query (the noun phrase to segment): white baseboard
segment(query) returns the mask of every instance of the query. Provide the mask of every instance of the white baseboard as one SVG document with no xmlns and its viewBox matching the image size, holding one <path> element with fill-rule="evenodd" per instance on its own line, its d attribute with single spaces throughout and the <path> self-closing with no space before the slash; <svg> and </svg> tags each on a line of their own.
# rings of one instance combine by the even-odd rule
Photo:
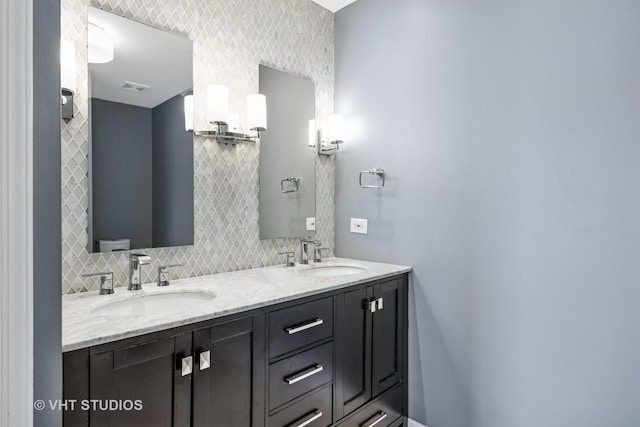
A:
<svg viewBox="0 0 640 427">
<path fill-rule="evenodd" d="M 408 422 L 408 427 L 427 427 L 427 426 L 420 423 L 411 419 L 409 419 Z"/>
</svg>

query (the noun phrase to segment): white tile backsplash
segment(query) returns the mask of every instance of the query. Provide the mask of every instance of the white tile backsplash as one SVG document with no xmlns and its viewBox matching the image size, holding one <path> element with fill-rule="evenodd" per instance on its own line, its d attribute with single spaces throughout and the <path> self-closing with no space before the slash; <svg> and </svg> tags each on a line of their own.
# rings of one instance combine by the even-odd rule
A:
<svg viewBox="0 0 640 427">
<path fill-rule="evenodd" d="M 84 273 L 104 270 L 113 271 L 116 285 L 126 285 L 129 253 L 93 254 L 88 252 L 88 182 L 87 25 L 87 6 L 91 5 L 158 28 L 188 37 L 194 41 L 195 128 L 205 128 L 206 86 L 211 83 L 224 83 L 230 88 L 230 109 L 240 113 L 242 127 L 246 116 L 245 95 L 258 91 L 258 67 L 260 63 L 314 80 L 316 88 L 316 117 L 321 123 L 333 110 L 333 36 L 333 14 L 309 0 L 61 0 L 62 37 L 76 44 L 78 90 L 74 99 L 76 114 L 71 121 L 62 124 L 62 249 L 63 294 L 97 289 L 98 282 L 80 277 Z M 143 270 L 143 281 L 153 281 L 157 265 L 180 262 L 185 266 L 172 272 L 172 279 L 279 264 L 284 261 L 277 251 L 298 250 L 297 239 L 259 240 L 258 219 L 258 174 L 259 144 L 240 144 L 233 148 L 199 137 L 194 137 L 194 166 L 195 246 L 143 250 L 152 257 L 153 263 Z M 332 250 L 334 243 L 334 158 L 319 156 L 316 165 L 316 238 Z"/>
</svg>

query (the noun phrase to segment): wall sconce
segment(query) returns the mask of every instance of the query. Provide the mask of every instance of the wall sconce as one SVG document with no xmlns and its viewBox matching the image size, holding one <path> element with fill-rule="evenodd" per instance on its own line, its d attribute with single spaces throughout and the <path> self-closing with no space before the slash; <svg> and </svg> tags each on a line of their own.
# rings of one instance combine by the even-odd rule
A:
<svg viewBox="0 0 640 427">
<path fill-rule="evenodd" d="M 194 135 L 215 138 L 218 143 L 235 145 L 241 141 L 254 142 L 260 137 L 260 132 L 267 130 L 266 96 L 259 94 L 247 94 L 247 122 L 250 130 L 257 132 L 257 135 L 249 135 L 240 131 L 238 114 L 228 111 L 228 101 L 229 95 L 227 86 L 217 84 L 208 86 L 207 95 L 207 121 L 215 126 L 215 130 L 198 131 L 193 129 L 193 95 L 188 95 L 184 97 L 185 107 L 185 130 L 193 131 Z"/>
<path fill-rule="evenodd" d="M 184 96 L 184 104 L 185 126 L 185 130 L 189 132 L 189 131 L 193 131 L 193 117 L 194 111 L 193 98 L 193 94 L 189 94 Z"/>
<path fill-rule="evenodd" d="M 75 46 L 70 42 L 66 40 L 61 40 L 60 62 L 61 64 L 61 115 L 63 119 L 69 120 L 74 117 L 73 96 L 76 90 L 76 81 Z"/>
<path fill-rule="evenodd" d="M 331 156 L 335 154 L 339 148 L 339 145 L 344 142 L 344 119 L 342 115 L 338 114 L 331 114 L 328 119 L 328 128 L 318 131 L 315 120 L 310 120 L 309 122 L 308 139 L 309 137 L 308 145 L 311 147 L 318 147 L 318 154 L 321 155 Z"/>
</svg>

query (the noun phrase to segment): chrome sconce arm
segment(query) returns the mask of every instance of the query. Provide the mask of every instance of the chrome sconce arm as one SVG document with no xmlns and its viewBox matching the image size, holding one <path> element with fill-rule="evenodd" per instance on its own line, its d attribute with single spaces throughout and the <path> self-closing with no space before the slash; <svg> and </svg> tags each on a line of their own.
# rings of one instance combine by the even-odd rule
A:
<svg viewBox="0 0 640 427">
<path fill-rule="evenodd" d="M 209 85 L 207 93 L 207 121 L 214 126 L 214 130 L 195 130 L 193 124 L 194 108 L 193 94 L 184 95 L 185 125 L 185 130 L 191 132 L 195 135 L 214 139 L 219 143 L 227 145 L 235 145 L 241 142 L 256 142 L 260 137 L 260 132 L 266 131 L 267 122 L 266 97 L 261 94 L 247 94 L 247 117 L 250 130 L 256 132 L 256 135 L 250 135 L 238 131 L 238 115 L 228 111 L 228 88 L 223 85 Z"/>
<path fill-rule="evenodd" d="M 69 120 L 74 117 L 74 93 L 67 89 L 61 87 L 61 115 L 62 119 Z"/>
<path fill-rule="evenodd" d="M 224 122 L 215 122 L 216 130 L 211 130 L 201 131 L 193 130 L 193 135 L 216 139 L 218 143 L 229 145 L 235 145 L 241 142 L 256 142 L 260 137 L 260 132 L 266 130 L 263 128 L 251 129 L 256 131 L 258 135 L 250 135 L 242 133 L 228 131 L 229 125 Z"/>
<path fill-rule="evenodd" d="M 309 120 L 309 140 L 308 144 L 310 147 L 317 148 L 318 155 L 333 156 L 338 151 L 340 146 L 344 141 L 344 119 L 342 115 L 336 114 L 331 114 L 328 119 L 329 125 L 327 129 L 317 130 L 315 120 Z"/>
<path fill-rule="evenodd" d="M 318 154 L 321 155 L 327 156 L 331 156 L 335 155 L 343 141 L 339 140 L 337 141 L 332 141 L 327 143 L 321 141 L 321 142 L 318 148 Z"/>
</svg>

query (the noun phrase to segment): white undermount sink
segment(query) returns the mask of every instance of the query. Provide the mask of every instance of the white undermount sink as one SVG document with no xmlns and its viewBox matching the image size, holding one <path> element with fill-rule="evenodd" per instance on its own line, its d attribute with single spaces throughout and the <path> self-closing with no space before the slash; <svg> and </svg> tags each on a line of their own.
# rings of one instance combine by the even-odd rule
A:
<svg viewBox="0 0 640 427">
<path fill-rule="evenodd" d="M 362 267 L 350 265 L 314 265 L 314 266 L 304 270 L 299 271 L 301 274 L 316 277 L 328 277 L 347 276 L 362 273 L 366 271 L 366 269 Z"/>
<path fill-rule="evenodd" d="M 136 295 L 126 298 L 105 303 L 93 308 L 92 312 L 96 314 L 118 316 L 140 316 L 180 311 L 195 308 L 203 304 L 211 301 L 215 298 L 215 294 L 211 292 L 187 291 L 181 291 L 179 292 L 173 292 L 151 293 Z"/>
</svg>

